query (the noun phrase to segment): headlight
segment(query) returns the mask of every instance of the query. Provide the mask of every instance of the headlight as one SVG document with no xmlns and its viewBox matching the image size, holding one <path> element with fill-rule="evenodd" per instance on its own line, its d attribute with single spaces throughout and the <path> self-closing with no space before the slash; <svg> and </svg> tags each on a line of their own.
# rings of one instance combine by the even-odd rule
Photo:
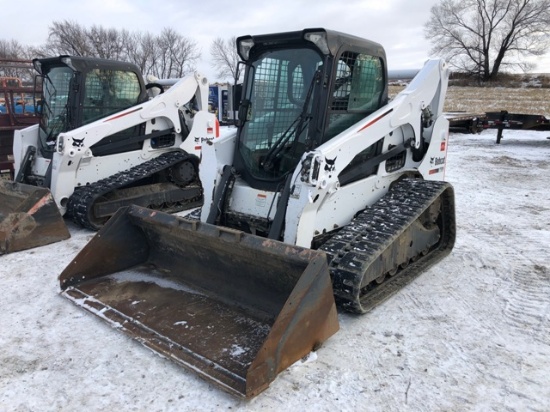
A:
<svg viewBox="0 0 550 412">
<path fill-rule="evenodd" d="M 320 49 L 322 53 L 328 55 L 329 53 L 328 41 L 327 40 L 326 32 L 308 32 L 304 34 L 304 39 L 305 39 L 312 42 L 313 43 Z"/>
<path fill-rule="evenodd" d="M 254 46 L 254 42 L 252 38 L 248 37 L 248 38 L 239 39 L 237 47 L 238 47 L 238 52 L 241 58 L 246 61 L 249 59 L 250 49 Z"/>
</svg>

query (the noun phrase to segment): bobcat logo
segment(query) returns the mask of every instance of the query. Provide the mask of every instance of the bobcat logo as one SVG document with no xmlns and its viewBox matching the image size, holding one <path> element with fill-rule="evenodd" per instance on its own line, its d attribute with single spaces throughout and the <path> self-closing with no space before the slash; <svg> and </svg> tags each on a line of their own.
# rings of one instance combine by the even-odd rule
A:
<svg viewBox="0 0 550 412">
<path fill-rule="evenodd" d="M 335 169 L 335 162 L 337 158 L 336 156 L 335 158 L 331 160 L 332 159 L 325 158 L 325 166 L 324 170 L 330 172 L 334 171 Z"/>
<path fill-rule="evenodd" d="M 73 141 L 72 146 L 75 147 L 83 147 L 84 145 L 84 138 L 81 139 L 77 139 L 73 137 Z"/>
</svg>

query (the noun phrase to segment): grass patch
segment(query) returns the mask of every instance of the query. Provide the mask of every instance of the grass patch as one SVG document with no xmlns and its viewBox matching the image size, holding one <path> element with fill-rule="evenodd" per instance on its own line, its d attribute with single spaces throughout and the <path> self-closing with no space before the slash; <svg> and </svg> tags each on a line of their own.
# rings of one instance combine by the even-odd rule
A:
<svg viewBox="0 0 550 412">
<path fill-rule="evenodd" d="M 445 102 L 444 111 L 487 112 L 506 110 L 511 113 L 528 114 L 538 114 L 550 117 L 550 88 L 540 87 L 503 87 L 490 85 L 492 87 L 482 86 L 463 86 L 449 85 Z M 390 86 L 389 91 L 390 97 L 394 97 L 399 92 L 405 88 L 402 86 Z"/>
</svg>

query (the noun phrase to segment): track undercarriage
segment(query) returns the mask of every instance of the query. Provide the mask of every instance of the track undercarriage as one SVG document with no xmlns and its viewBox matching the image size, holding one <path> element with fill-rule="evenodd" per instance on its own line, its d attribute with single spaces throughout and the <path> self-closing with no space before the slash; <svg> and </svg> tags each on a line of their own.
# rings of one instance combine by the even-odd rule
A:
<svg viewBox="0 0 550 412">
<path fill-rule="evenodd" d="M 403 287 L 425 270 L 448 254 L 452 249 L 455 240 L 454 211 L 454 192 L 449 183 L 414 179 L 405 179 L 396 183 L 380 201 L 358 214 L 351 223 L 322 245 L 319 249 L 327 253 L 336 302 L 346 310 L 357 313 L 365 313 Z"/>
<path fill-rule="evenodd" d="M 174 213 L 202 205 L 202 187 L 197 175 L 197 159 L 193 156 L 189 155 L 182 151 L 167 152 L 154 159 L 137 166 L 76 190 L 69 200 L 67 214 L 74 222 L 84 227 L 97 231 L 119 208 L 133 204 L 169 213 Z"/>
</svg>

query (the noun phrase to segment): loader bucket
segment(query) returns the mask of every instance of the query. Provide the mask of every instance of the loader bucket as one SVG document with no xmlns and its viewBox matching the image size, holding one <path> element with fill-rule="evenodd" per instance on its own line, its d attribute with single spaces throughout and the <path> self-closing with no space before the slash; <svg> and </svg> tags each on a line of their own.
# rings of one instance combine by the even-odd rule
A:
<svg viewBox="0 0 550 412">
<path fill-rule="evenodd" d="M 7 181 L 0 180 L 0 255 L 32 248 L 60 241 L 70 237 L 69 232 L 49 190 L 45 188 Z"/>
<path fill-rule="evenodd" d="M 330 277 L 324 253 L 250 235 L 237 231 L 182 218 L 136 206 L 129 206 L 118 211 L 59 276 L 63 295 L 136 339 L 156 352 L 198 373 L 203 377 L 235 395 L 250 398 L 265 389 L 280 372 L 316 348 L 339 329 Z"/>
</svg>

